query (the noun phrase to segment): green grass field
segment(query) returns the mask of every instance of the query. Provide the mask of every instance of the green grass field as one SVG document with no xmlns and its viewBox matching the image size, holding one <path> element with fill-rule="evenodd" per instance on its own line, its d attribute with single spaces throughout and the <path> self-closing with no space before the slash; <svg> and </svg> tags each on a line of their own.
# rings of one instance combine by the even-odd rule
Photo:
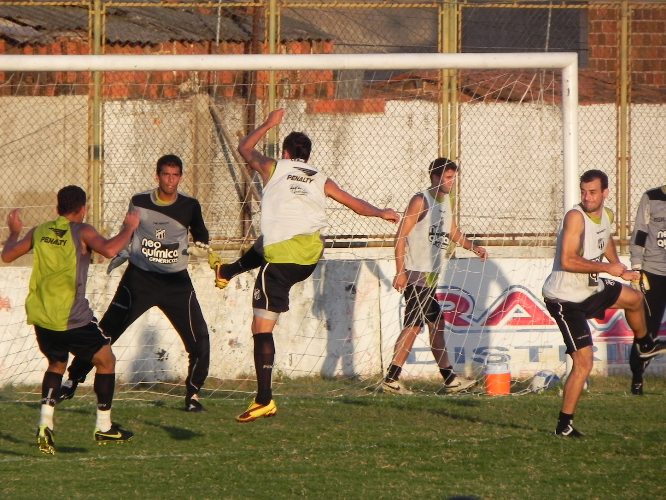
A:
<svg viewBox="0 0 666 500">
<path fill-rule="evenodd" d="M 78 397 L 59 406 L 56 411 L 56 456 L 40 455 L 33 438 L 38 416 L 38 403 L 17 403 L 15 392 L 0 391 L 0 498 L 286 498 L 290 497 L 325 498 L 663 498 L 666 451 L 663 440 L 666 429 L 666 380 L 650 378 L 643 398 L 628 394 L 628 378 L 593 378 L 589 391 L 581 399 L 575 425 L 587 435 L 583 440 L 567 440 L 552 436 L 560 401 L 556 388 L 545 393 L 491 398 L 477 395 L 441 396 L 426 394 L 399 397 L 359 391 L 357 384 L 345 392 L 345 382 L 313 381 L 321 395 L 303 397 L 296 394 L 304 389 L 298 381 L 281 383 L 277 417 L 239 425 L 232 419 L 246 407 L 248 400 L 215 394 L 204 399 L 208 412 L 190 415 L 182 410 L 182 398 L 159 398 L 154 401 L 133 401 L 125 395 L 115 403 L 113 418 L 137 434 L 131 443 L 98 447 L 92 439 L 95 405 L 92 396 Z"/>
</svg>

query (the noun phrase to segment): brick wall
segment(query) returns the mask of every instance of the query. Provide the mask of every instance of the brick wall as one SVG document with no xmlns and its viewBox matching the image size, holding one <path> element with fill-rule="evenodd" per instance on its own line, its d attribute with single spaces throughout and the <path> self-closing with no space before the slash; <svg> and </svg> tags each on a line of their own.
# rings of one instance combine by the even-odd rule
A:
<svg viewBox="0 0 666 500">
<path fill-rule="evenodd" d="M 599 8 L 588 10 L 588 47 L 589 51 L 588 70 L 597 73 L 602 79 L 614 82 L 617 78 L 619 55 L 620 11 L 615 8 Z"/>
<path fill-rule="evenodd" d="M 666 89 L 666 5 L 660 8 L 655 5 L 643 5 L 635 7 L 631 10 L 630 35 L 629 47 L 630 53 L 630 66 L 633 98 L 634 102 L 649 100 L 649 96 L 656 96 L 655 92 L 663 93 Z M 593 8 L 588 11 L 588 33 L 589 63 L 586 72 L 602 80 L 615 83 L 619 75 L 619 43 L 621 12 L 619 8 L 605 7 L 607 8 Z"/>
<path fill-rule="evenodd" d="M 632 83 L 636 85 L 666 89 L 666 8 L 655 9 L 638 8 L 633 10 L 631 26 L 632 34 L 630 43 L 631 57 Z"/>
<path fill-rule="evenodd" d="M 187 71 L 172 71 L 168 72 L 106 72 L 104 94 L 108 99 L 128 99 L 143 98 L 147 99 L 170 98 L 206 91 L 211 91 L 215 85 L 215 95 L 223 97 L 247 97 L 249 90 L 248 74 L 242 71 L 197 72 Z M 85 72 L 52 72 L 48 73 L 24 72 L 0 73 L 0 95 L 40 96 L 67 95 L 84 95 L 88 92 L 89 74 Z M 239 42 L 221 42 L 217 48 L 211 43 L 191 43 L 174 41 L 153 46 L 125 44 L 121 45 L 106 45 L 105 54 L 142 54 L 146 55 L 183 54 L 242 54 L 247 52 L 246 44 Z M 291 71 L 277 72 L 276 81 L 283 83 L 279 97 L 301 98 L 331 98 L 335 92 L 333 71 Z M 0 39 L 0 54 L 89 54 L 89 47 L 86 40 L 68 37 L 45 45 L 31 45 L 17 46 Z M 284 43 L 280 49 L 282 53 L 333 53 L 333 44 L 329 41 L 313 41 L 301 40 Z M 260 100 L 266 97 L 268 72 L 261 72 L 256 75 L 256 95 Z M 262 46 L 262 52 L 267 53 L 267 46 Z"/>
</svg>

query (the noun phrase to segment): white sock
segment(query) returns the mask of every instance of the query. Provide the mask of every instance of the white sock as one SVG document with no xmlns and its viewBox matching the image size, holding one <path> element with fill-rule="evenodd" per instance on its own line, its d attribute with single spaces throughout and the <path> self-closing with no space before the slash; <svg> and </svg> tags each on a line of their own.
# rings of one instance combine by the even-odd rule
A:
<svg viewBox="0 0 666 500">
<path fill-rule="evenodd" d="M 47 404 L 41 404 L 39 426 L 45 425 L 49 427 L 49 429 L 54 430 L 54 419 L 53 419 L 55 407 Z"/>
<path fill-rule="evenodd" d="M 98 408 L 97 413 L 96 424 L 96 428 L 102 432 L 108 432 L 111 428 L 111 410 L 99 410 Z"/>
</svg>

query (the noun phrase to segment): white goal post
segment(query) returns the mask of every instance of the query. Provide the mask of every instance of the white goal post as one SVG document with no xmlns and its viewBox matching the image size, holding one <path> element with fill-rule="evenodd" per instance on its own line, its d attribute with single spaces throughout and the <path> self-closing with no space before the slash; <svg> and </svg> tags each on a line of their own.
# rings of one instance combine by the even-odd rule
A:
<svg viewBox="0 0 666 500">
<path fill-rule="evenodd" d="M 559 53 L 466 53 L 444 54 L 416 53 L 386 54 L 311 54 L 293 55 L 271 54 L 239 55 L 37 55 L 30 56 L 12 55 L 0 55 L 0 71 L 170 71 L 241 70 L 245 71 L 296 70 L 319 70 L 323 69 L 340 70 L 362 69 L 366 70 L 467 69 L 547 69 L 560 70 L 562 82 L 563 144 L 563 205 L 565 209 L 574 205 L 578 197 L 578 57 L 576 53 L 563 52 Z"/>
</svg>

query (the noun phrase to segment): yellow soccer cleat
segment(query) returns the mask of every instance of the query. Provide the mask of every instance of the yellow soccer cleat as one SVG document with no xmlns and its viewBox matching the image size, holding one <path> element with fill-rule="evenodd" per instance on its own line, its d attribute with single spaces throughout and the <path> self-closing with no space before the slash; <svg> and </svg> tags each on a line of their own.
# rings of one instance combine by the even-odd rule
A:
<svg viewBox="0 0 666 500">
<path fill-rule="evenodd" d="M 44 425 L 39 425 L 37 432 L 37 441 L 39 449 L 42 453 L 54 455 L 55 453 L 55 447 L 54 443 L 53 432 L 48 426 Z"/>
<path fill-rule="evenodd" d="M 243 423 L 251 422 L 259 418 L 276 416 L 277 410 L 276 402 L 272 400 L 266 405 L 262 405 L 253 401 L 246 411 L 236 417 L 236 422 Z"/>
</svg>

